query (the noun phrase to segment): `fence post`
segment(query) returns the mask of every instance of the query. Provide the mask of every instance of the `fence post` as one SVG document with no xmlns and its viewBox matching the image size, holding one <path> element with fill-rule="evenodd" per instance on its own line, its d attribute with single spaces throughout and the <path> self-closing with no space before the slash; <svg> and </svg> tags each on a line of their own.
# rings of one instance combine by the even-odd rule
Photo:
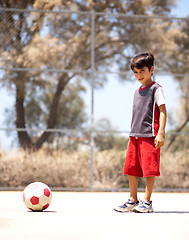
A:
<svg viewBox="0 0 189 240">
<path fill-rule="evenodd" d="M 94 190 L 93 189 L 93 183 L 94 165 L 94 94 L 95 76 L 95 11 L 93 11 L 95 10 L 91 11 L 91 120 L 90 145 L 90 183 L 90 191 Z"/>
</svg>

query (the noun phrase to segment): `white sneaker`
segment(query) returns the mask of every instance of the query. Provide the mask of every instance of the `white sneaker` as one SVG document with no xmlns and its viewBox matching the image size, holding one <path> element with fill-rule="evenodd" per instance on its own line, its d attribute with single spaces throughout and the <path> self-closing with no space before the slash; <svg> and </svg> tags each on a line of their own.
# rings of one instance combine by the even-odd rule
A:
<svg viewBox="0 0 189 240">
<path fill-rule="evenodd" d="M 134 207 L 132 211 L 138 213 L 150 213 L 154 212 L 153 208 L 152 207 L 152 200 L 150 203 L 146 201 L 141 201 L 138 206 Z"/>
<path fill-rule="evenodd" d="M 122 205 L 115 208 L 114 209 L 115 211 L 120 212 L 128 212 L 133 210 L 139 203 L 139 201 L 135 202 L 134 202 L 129 199 L 128 200 L 128 201 Z"/>
</svg>

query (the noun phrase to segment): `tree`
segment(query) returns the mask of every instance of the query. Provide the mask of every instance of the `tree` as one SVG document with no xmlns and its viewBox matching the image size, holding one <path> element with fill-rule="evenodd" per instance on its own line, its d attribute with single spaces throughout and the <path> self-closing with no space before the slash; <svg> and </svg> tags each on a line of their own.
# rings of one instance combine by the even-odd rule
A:
<svg viewBox="0 0 189 240">
<path fill-rule="evenodd" d="M 179 84 L 179 89 L 181 93 L 179 108 L 177 115 L 178 126 L 176 127 L 175 132 L 180 132 L 184 129 L 186 129 L 186 127 L 189 122 L 189 57 L 188 59 L 189 53 L 189 18 L 186 18 L 186 19 L 178 23 L 177 29 L 178 27 L 180 30 L 180 34 L 175 34 L 173 38 L 173 42 L 174 41 L 176 46 L 174 51 L 172 51 L 170 56 L 171 62 L 170 60 L 168 67 L 172 70 L 170 71 L 178 75 L 175 78 Z M 178 136 L 179 135 L 172 135 L 167 145 L 167 149 L 171 148 L 170 147 L 174 142 Z"/>
<path fill-rule="evenodd" d="M 98 149 L 100 151 L 113 149 L 122 150 L 126 149 L 128 138 L 125 137 L 120 134 L 116 135 L 115 133 L 116 131 L 111 125 L 110 121 L 107 119 L 103 119 L 105 118 L 101 119 L 96 123 L 96 127 L 97 133 L 95 136 L 95 145 Z"/>
<path fill-rule="evenodd" d="M 16 119 L 15 124 L 17 128 L 26 128 L 27 122 L 26 113 L 28 87 L 32 86 L 39 89 L 45 93 L 46 84 L 44 84 L 47 79 L 53 79 L 51 87 L 51 91 L 52 95 L 50 99 L 47 118 L 45 125 L 46 129 L 53 128 L 57 125 L 58 113 L 60 109 L 61 96 L 65 91 L 67 84 L 75 77 L 80 75 L 80 70 L 86 70 L 91 69 L 91 27 L 92 15 L 88 12 L 95 11 L 95 53 L 95 70 L 106 70 L 114 68 L 128 70 L 129 66 L 130 56 L 139 51 L 150 50 L 159 56 L 159 63 L 166 58 L 166 54 L 159 54 L 163 46 L 165 51 L 169 52 L 175 46 L 171 41 L 172 30 L 168 21 L 163 20 L 156 18 L 142 18 L 132 17 L 136 14 L 144 15 L 155 14 L 160 14 L 166 17 L 169 12 L 172 5 L 169 0 L 163 1 L 147 1 L 143 0 L 133 1 L 123 1 L 119 0 L 108 2 L 110 1 L 69 1 L 61 0 L 53 1 L 49 0 L 23 1 L 10 1 L 0 1 L 0 6 L 7 8 L 20 8 L 17 10 L 1 10 L 0 25 L 1 29 L 0 60 L 5 69 L 3 77 L 4 84 L 15 89 L 15 105 Z M 51 133 L 45 132 L 33 142 L 31 137 L 27 131 L 18 131 L 19 142 L 22 147 L 29 148 L 33 147 L 39 149 L 45 141 L 47 141 Z M 70 10 L 83 11 L 79 14 L 76 13 L 48 12 L 46 10 Z M 99 12 L 116 14 L 117 13 L 128 13 L 130 17 L 100 14 Z M 20 70 L 26 68 L 41 69 L 44 71 L 26 71 Z M 96 85 L 102 83 L 106 76 L 101 76 L 96 81 Z M 31 12 L 27 10 L 37 9 L 39 10 Z M 165 39 L 165 32 L 169 32 Z M 29 96 L 34 99 L 33 93 Z M 14 71 L 8 70 L 12 68 L 16 69 Z M 60 71 L 65 68 L 68 71 Z M 26 11 L 19 10 L 24 8 Z"/>
<path fill-rule="evenodd" d="M 61 96 L 60 101 L 60 105 L 59 110 L 57 114 L 57 118 L 55 128 L 60 129 L 69 128 L 71 129 L 81 127 L 87 120 L 87 116 L 84 110 L 85 106 L 84 102 L 81 96 L 80 97 L 81 93 L 85 92 L 85 88 L 81 85 L 80 81 L 76 81 L 78 82 L 71 83 L 67 85 L 64 92 Z M 26 94 L 25 103 L 25 108 L 26 128 L 29 129 L 29 128 L 34 129 L 39 128 L 43 129 L 45 125 L 48 118 L 48 112 L 49 106 L 52 100 L 53 95 L 52 95 L 50 86 L 44 91 L 40 90 L 36 87 L 30 86 Z M 6 120 L 10 128 L 14 127 L 14 123 L 13 116 L 15 115 L 14 110 L 10 110 L 6 112 Z M 31 131 L 30 136 L 35 138 L 35 133 Z"/>
</svg>

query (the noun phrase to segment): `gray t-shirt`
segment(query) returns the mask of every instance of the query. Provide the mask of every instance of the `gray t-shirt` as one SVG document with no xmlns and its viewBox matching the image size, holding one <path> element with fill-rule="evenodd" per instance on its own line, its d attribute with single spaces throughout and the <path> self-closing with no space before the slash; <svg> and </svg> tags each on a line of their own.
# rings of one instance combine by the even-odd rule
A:
<svg viewBox="0 0 189 240">
<path fill-rule="evenodd" d="M 130 136 L 139 137 L 154 137 L 157 135 L 159 128 L 159 106 L 166 103 L 165 102 L 164 97 L 161 85 L 160 85 L 155 82 L 153 82 L 147 86 L 143 88 L 140 87 L 140 88 L 135 91 L 133 105 L 133 111 Z M 158 96 L 154 96 L 156 95 L 156 91 L 158 92 Z M 155 100 L 158 99 L 159 103 Z M 159 91 L 160 89 L 161 87 L 161 91 Z M 159 89 L 158 91 L 156 90 Z"/>
</svg>

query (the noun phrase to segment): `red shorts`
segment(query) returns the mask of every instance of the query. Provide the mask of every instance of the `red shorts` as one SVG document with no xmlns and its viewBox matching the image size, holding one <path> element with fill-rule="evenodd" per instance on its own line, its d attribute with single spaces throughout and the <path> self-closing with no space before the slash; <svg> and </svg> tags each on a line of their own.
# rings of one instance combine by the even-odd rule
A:
<svg viewBox="0 0 189 240">
<path fill-rule="evenodd" d="M 126 175 L 136 176 L 141 177 L 160 176 L 160 169 L 159 171 L 160 165 L 160 148 L 156 149 L 154 143 L 154 137 L 144 138 L 140 138 L 130 137 L 130 139 L 127 151 L 124 167 L 123 173 Z"/>
</svg>

